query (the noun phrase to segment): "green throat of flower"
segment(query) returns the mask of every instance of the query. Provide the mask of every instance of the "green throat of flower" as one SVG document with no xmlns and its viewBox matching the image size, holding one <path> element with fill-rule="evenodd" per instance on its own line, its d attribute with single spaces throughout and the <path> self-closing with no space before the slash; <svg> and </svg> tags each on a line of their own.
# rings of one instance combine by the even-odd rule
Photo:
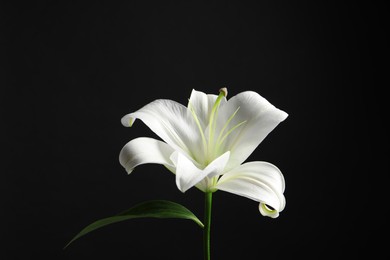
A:
<svg viewBox="0 0 390 260">
<path fill-rule="evenodd" d="M 202 140 L 204 156 L 204 162 L 198 162 L 205 166 L 206 166 L 224 152 L 223 145 L 227 138 L 230 134 L 241 126 L 246 123 L 246 120 L 242 121 L 232 126 L 229 124 L 236 115 L 240 108 L 239 106 L 230 116 L 225 123 L 221 129 L 217 129 L 218 114 L 221 102 L 227 95 L 227 88 L 222 88 L 218 91 L 220 92 L 212 108 L 209 118 L 208 126 L 204 130 L 201 125 L 198 117 L 194 109 L 190 103 L 189 108 L 196 123 L 200 133 Z M 216 131 L 219 130 L 218 136 L 216 136 Z"/>
</svg>

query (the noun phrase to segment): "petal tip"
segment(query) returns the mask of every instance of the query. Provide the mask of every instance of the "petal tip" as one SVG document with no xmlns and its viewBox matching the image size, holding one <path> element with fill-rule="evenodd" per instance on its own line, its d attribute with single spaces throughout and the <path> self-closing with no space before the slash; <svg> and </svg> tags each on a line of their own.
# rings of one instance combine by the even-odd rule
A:
<svg viewBox="0 0 390 260">
<path fill-rule="evenodd" d="M 128 175 L 130 175 L 133 171 L 135 169 L 131 168 L 128 168 L 130 169 L 125 169 Z"/>
<path fill-rule="evenodd" d="M 176 174 L 176 182 L 177 188 L 178 188 L 180 192 L 184 193 L 190 188 L 188 187 L 184 187 L 182 183 L 178 177 L 177 176 Z"/>
<path fill-rule="evenodd" d="M 135 118 L 134 118 L 129 115 L 124 115 L 126 116 L 122 117 L 121 122 L 123 126 L 127 127 L 131 127 L 133 124 L 135 120 Z"/>
<path fill-rule="evenodd" d="M 271 208 L 264 203 L 260 203 L 259 206 L 259 210 L 262 215 L 265 216 L 273 218 L 277 218 L 279 215 L 279 211 L 275 210 L 276 209 Z"/>
<path fill-rule="evenodd" d="M 290 115 L 288 113 L 282 110 L 280 110 L 281 112 L 281 120 L 283 121 Z"/>
</svg>

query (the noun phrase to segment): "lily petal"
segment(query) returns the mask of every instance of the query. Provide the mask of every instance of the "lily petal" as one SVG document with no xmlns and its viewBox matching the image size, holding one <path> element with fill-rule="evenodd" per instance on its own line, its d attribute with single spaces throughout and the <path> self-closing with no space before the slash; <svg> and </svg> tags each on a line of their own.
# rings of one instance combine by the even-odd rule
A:
<svg viewBox="0 0 390 260">
<path fill-rule="evenodd" d="M 120 152 L 119 157 L 120 164 L 125 168 L 129 175 L 137 165 L 143 164 L 152 163 L 165 165 L 172 169 L 172 168 L 168 166 L 173 166 L 170 157 L 174 150 L 167 144 L 161 141 L 151 138 L 141 137 L 132 140 L 125 145 Z"/>
<path fill-rule="evenodd" d="M 260 203 L 259 205 L 259 209 L 260 213 L 264 216 L 267 216 L 273 218 L 277 218 L 279 215 L 279 211 L 278 211 L 274 209 L 269 208 L 269 206 L 268 206 L 264 203 Z"/>
<path fill-rule="evenodd" d="M 203 160 L 203 158 L 196 158 L 203 156 L 203 147 L 198 144 L 203 142 L 201 135 L 194 119 L 189 110 L 181 104 L 171 100 L 159 99 L 161 100 L 156 100 L 146 105 L 137 111 L 124 116 L 121 121 L 124 126 L 132 126 L 133 123 L 137 118 L 143 121 L 148 127 L 168 144 L 176 150 L 179 150 L 187 154 L 196 160 Z"/>
<path fill-rule="evenodd" d="M 196 114 L 197 118 L 198 118 L 203 130 L 206 128 L 209 122 L 210 117 L 212 109 L 218 96 L 216 95 L 210 94 L 206 94 L 200 91 L 197 91 L 193 89 L 189 100 L 188 107 L 190 109 Z M 221 102 L 221 104 L 226 103 L 226 98 L 224 98 Z"/>
<path fill-rule="evenodd" d="M 260 202 L 260 210 L 261 214 L 272 217 L 277 217 L 279 212 L 283 210 L 285 206 L 285 198 L 283 194 L 285 186 L 284 177 L 278 168 L 272 164 L 265 162 L 250 162 L 237 167 L 226 173 L 220 178 L 216 186 L 217 189 L 222 190 Z"/>
<path fill-rule="evenodd" d="M 227 169 L 233 168 L 243 163 L 269 133 L 281 122 L 287 118 L 288 114 L 274 106 L 265 99 L 255 92 L 247 91 L 238 94 L 229 99 L 226 104 L 221 105 L 218 117 L 217 130 L 221 137 L 231 129 L 236 128 L 229 133 L 221 145 L 223 151 L 231 151 L 231 157 Z M 225 127 L 226 122 L 229 122 L 227 127 Z"/>
<path fill-rule="evenodd" d="M 177 186 L 180 191 L 184 192 L 194 186 L 201 181 L 206 178 L 212 178 L 222 173 L 229 159 L 230 151 L 225 153 L 213 161 L 205 168 L 203 170 L 196 167 L 194 163 L 184 155 L 179 152 L 174 152 L 171 157 L 171 160 L 174 164 L 176 168 L 176 182 Z"/>
</svg>

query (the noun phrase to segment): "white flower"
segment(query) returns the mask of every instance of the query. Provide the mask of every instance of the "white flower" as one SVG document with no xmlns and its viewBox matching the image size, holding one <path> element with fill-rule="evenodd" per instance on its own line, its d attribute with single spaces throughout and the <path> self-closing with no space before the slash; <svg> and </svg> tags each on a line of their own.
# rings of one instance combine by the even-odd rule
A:
<svg viewBox="0 0 390 260">
<path fill-rule="evenodd" d="M 155 163 L 164 165 L 175 174 L 177 187 L 183 192 L 194 186 L 205 192 L 211 192 L 222 190 L 236 194 L 260 202 L 259 209 L 264 216 L 277 217 L 285 206 L 285 198 L 283 194 L 285 187 L 284 177 L 279 169 L 270 163 L 259 161 L 244 163 L 251 153 L 274 128 L 288 116 L 285 112 L 276 108 L 257 93 L 250 91 L 242 92 L 227 100 L 227 91 L 224 87 L 217 96 L 193 90 L 187 107 L 174 101 L 162 99 L 153 101 L 137 111 L 126 115 L 122 119 L 122 125 L 131 126 L 136 119 L 140 119 L 156 134 L 164 141 L 146 137 L 136 138 L 127 143 L 121 151 L 119 158 L 121 164 L 129 174 L 139 164 Z"/>
</svg>

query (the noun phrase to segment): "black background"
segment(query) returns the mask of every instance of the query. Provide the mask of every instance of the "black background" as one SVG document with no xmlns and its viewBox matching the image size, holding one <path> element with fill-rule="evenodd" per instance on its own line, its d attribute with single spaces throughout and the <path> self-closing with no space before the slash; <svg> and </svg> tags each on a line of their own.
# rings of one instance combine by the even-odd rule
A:
<svg viewBox="0 0 390 260">
<path fill-rule="evenodd" d="M 63 250 L 64 245 L 86 225 L 97 219 L 113 215 L 147 199 L 167 199 L 182 203 L 201 218 L 203 213 L 203 194 L 194 188 L 183 194 L 176 188 L 173 175 L 160 165 L 142 165 L 128 176 L 118 162 L 119 151 L 126 142 L 138 136 L 157 137 L 139 120 L 132 129 L 120 125 L 120 117 L 156 99 L 167 98 L 186 104 L 192 88 L 208 93 L 217 93 L 220 87 L 228 87 L 230 97 L 246 90 L 255 90 L 276 106 L 289 113 L 289 117 L 274 130 L 247 160 L 263 160 L 278 165 L 286 179 L 286 208 L 276 220 L 259 215 L 256 202 L 221 191 L 214 194 L 212 237 L 212 259 L 323 259 L 385 253 L 378 237 L 385 229 L 378 185 L 384 178 L 384 172 L 376 170 L 380 157 L 373 157 L 375 137 L 384 132 L 384 118 L 377 113 L 384 103 L 377 102 L 381 95 L 372 90 L 378 86 L 379 63 L 385 32 L 382 28 L 381 6 L 350 4 L 342 1 L 321 3 L 288 1 L 228 2 L 219 3 L 178 1 L 170 2 L 125 1 L 116 3 L 82 4 L 68 1 L 60 3 L 48 1 L 37 4 L 1 4 L 1 69 L 0 114 L 1 118 L 0 229 L 0 259 L 202 259 L 202 230 L 191 221 L 142 219 L 115 224 L 89 234 Z M 379 144 L 389 141 L 385 137 Z"/>
</svg>

